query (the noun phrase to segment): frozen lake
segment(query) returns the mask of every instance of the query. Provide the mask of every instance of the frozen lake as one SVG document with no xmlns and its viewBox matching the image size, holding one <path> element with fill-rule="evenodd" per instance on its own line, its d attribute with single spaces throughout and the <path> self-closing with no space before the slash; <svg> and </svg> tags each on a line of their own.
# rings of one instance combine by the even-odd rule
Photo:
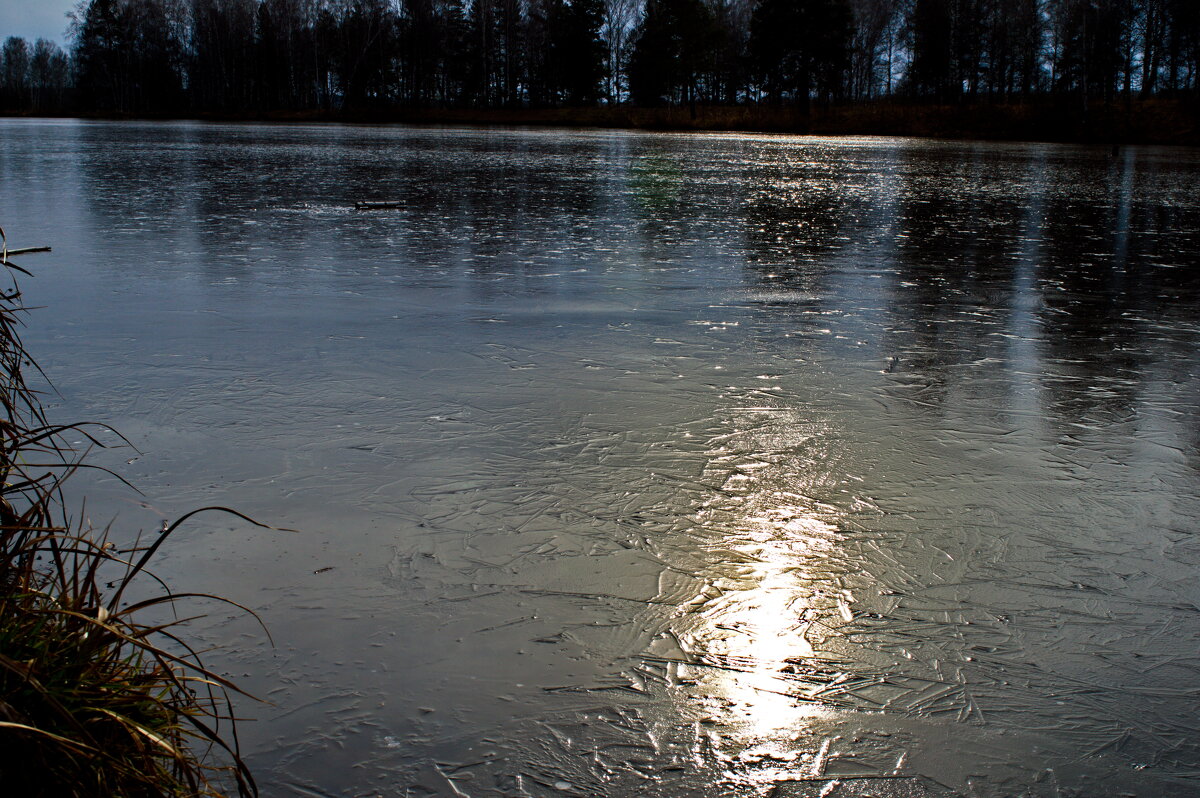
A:
<svg viewBox="0 0 1200 798">
<path fill-rule="evenodd" d="M 143 491 L 140 497 L 100 474 L 77 482 L 88 516 L 125 536 L 202 505 L 226 504 L 297 533 L 260 531 L 218 516 L 201 518 L 164 551 L 156 572 L 177 589 L 222 593 L 261 612 L 275 646 L 247 619 L 216 605 L 194 634 L 221 649 L 207 658 L 270 704 L 240 703 L 242 740 L 265 796 L 1115 796 L 1195 796 L 1200 784 L 1200 154 L 1190 150 L 1013 145 L 757 136 L 4 120 L 0 124 L 1 221 L 10 246 L 53 245 L 54 253 L 23 258 L 31 317 L 25 340 L 61 393 L 47 398 L 53 420 L 111 423 L 137 447 L 95 453 Z M 399 209 L 354 211 L 356 200 L 401 200 Z"/>
</svg>

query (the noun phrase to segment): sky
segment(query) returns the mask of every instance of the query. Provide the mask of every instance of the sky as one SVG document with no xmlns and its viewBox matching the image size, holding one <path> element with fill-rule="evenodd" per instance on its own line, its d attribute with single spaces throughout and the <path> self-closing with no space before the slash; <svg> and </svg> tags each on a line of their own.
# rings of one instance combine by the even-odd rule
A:
<svg viewBox="0 0 1200 798">
<path fill-rule="evenodd" d="M 76 0 L 0 0 L 0 40 L 14 35 L 23 37 L 31 42 L 39 38 L 46 38 L 56 42 L 61 46 L 66 46 L 65 32 L 68 22 L 65 14 L 76 5 Z"/>
</svg>

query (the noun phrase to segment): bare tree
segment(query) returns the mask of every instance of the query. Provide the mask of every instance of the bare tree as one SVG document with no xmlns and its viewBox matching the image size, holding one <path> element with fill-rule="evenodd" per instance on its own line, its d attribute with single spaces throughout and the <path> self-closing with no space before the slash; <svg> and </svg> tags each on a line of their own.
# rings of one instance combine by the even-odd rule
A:
<svg viewBox="0 0 1200 798">
<path fill-rule="evenodd" d="M 643 11 L 643 0 L 605 0 L 603 22 L 601 33 L 607 45 L 607 75 L 605 92 L 608 103 L 617 104 L 628 99 L 628 65 L 633 43 L 634 33 Z"/>
<path fill-rule="evenodd" d="M 3 96 L 3 103 L 6 107 L 23 110 L 29 106 L 29 78 L 30 54 L 26 39 L 10 35 L 4 43 L 0 53 L 0 90 Z"/>
<path fill-rule="evenodd" d="M 29 82 L 32 107 L 39 111 L 48 111 L 61 109 L 65 103 L 65 96 L 70 78 L 70 66 L 68 56 L 56 43 L 39 38 L 34 45 L 29 67 Z"/>
</svg>

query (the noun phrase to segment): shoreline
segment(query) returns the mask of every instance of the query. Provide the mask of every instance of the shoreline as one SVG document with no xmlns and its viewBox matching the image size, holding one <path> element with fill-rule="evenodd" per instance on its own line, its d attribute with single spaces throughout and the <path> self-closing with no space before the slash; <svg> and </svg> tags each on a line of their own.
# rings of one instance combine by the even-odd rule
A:
<svg viewBox="0 0 1200 798">
<path fill-rule="evenodd" d="M 1094 106 L 1083 113 L 1048 100 L 1025 104 L 928 105 L 885 101 L 817 109 L 806 115 L 794 108 L 767 106 L 718 106 L 645 108 L 630 106 L 543 108 L 405 108 L 173 114 L 3 113 L 8 118 L 71 118 L 125 120 L 190 120 L 216 122 L 342 123 L 475 126 L 484 127 L 546 127 L 683 132 L 729 132 L 829 136 L 876 136 L 986 141 L 1066 143 L 1100 145 L 1200 145 L 1200 104 L 1184 100 L 1155 98 Z"/>
</svg>

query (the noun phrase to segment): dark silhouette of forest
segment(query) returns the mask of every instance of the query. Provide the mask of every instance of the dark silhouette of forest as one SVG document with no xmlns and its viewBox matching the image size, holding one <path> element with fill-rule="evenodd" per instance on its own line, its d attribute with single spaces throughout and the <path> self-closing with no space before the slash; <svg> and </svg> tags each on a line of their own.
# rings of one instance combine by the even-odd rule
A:
<svg viewBox="0 0 1200 798">
<path fill-rule="evenodd" d="M 616 109 L 661 109 L 643 118 L 712 126 L 770 126 L 771 119 L 800 124 L 814 114 L 877 127 L 900 105 L 910 125 L 930 116 L 919 109 L 940 107 L 940 118 L 963 118 L 962 108 L 997 124 L 1120 119 L 1148 107 L 1168 110 L 1173 124 L 1194 132 L 1200 84 L 1200 1 L 1187 0 L 84 0 L 75 11 L 66 51 L 45 40 L 6 39 L 0 54 L 0 108 L 12 112 L 141 115 L 418 117 L 495 110 L 494 119 L 515 120 L 551 109 L 593 109 L 578 120 L 638 120 Z"/>
</svg>

